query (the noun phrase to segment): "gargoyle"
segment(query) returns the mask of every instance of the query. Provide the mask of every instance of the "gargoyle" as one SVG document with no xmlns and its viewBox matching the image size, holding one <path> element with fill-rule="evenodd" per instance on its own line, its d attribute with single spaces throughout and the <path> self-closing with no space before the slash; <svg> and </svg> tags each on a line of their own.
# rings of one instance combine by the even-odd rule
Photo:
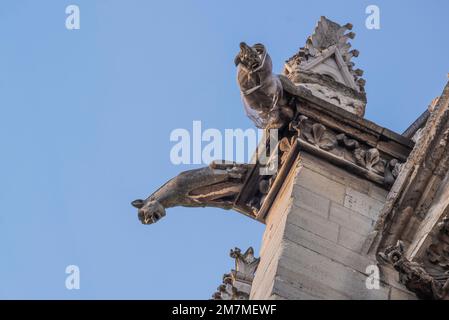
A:
<svg viewBox="0 0 449 320">
<path fill-rule="evenodd" d="M 395 270 L 399 272 L 399 280 L 406 288 L 412 292 L 414 292 L 419 299 L 433 299 L 437 300 L 444 299 L 448 299 L 449 285 L 449 274 L 445 273 L 441 273 L 437 274 L 428 272 L 425 268 L 423 264 L 413 261 L 409 261 L 404 254 L 404 244 L 399 240 L 396 245 L 387 247 L 384 252 L 379 252 L 379 260 L 384 263 L 392 264 Z"/>
<path fill-rule="evenodd" d="M 232 210 L 236 196 L 240 193 L 247 174 L 252 165 L 248 164 L 241 164 L 225 162 L 219 162 L 212 162 L 209 166 L 202 168 L 183 172 L 178 175 L 167 182 L 145 200 L 134 200 L 131 204 L 138 209 L 138 218 L 144 224 L 151 224 L 156 222 L 166 215 L 165 210 L 167 208 L 178 206 L 191 207 L 202 207 L 209 206 Z"/>
<path fill-rule="evenodd" d="M 272 61 L 264 45 L 260 44 L 256 44 L 251 47 L 243 42 L 240 45 L 240 51 L 234 60 L 237 67 L 237 78 L 245 110 L 248 116 L 255 124 L 259 128 L 277 129 L 282 127 L 293 119 L 294 113 L 287 100 L 284 94 L 283 84 L 286 80 L 272 73 Z"/>
<path fill-rule="evenodd" d="M 248 174 L 255 165 L 251 164 L 239 164 L 219 161 L 200 169 L 185 171 L 167 182 L 145 200 L 140 199 L 133 201 L 132 205 L 138 209 L 138 218 L 144 224 L 153 224 L 165 216 L 165 209 L 176 206 L 195 207 L 217 207 L 225 209 L 234 209 L 252 217 L 246 208 L 239 207 L 236 202 Z M 296 89 L 293 83 L 286 77 L 273 74 L 271 58 L 262 44 L 257 44 L 251 47 L 242 42 L 240 46 L 240 52 L 235 59 L 235 63 L 238 68 L 238 80 L 242 94 L 244 104 L 249 117 L 255 122 L 257 127 L 268 129 L 280 128 L 289 123 L 293 118 L 295 113 L 287 101 L 292 99 Z M 252 204 L 248 204 L 251 211 L 255 208 Z"/>
</svg>

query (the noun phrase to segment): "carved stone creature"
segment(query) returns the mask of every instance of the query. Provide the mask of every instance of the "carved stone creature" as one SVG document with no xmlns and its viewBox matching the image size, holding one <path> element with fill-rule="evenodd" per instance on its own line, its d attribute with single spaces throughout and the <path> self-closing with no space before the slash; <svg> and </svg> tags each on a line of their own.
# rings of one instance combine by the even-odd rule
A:
<svg viewBox="0 0 449 320">
<path fill-rule="evenodd" d="M 144 224 L 151 224 L 156 222 L 166 215 L 165 209 L 176 206 L 195 207 L 203 207 L 207 206 L 228 209 L 232 209 L 236 197 L 240 192 L 247 173 L 252 165 L 248 164 L 240 164 L 225 162 L 212 162 L 209 166 L 202 168 L 183 172 L 178 175 L 167 182 L 145 200 L 134 200 L 131 204 L 138 209 L 138 218 Z"/>
<path fill-rule="evenodd" d="M 449 275 L 445 273 L 436 274 L 428 272 L 421 263 L 410 261 L 404 256 L 404 244 L 399 240 L 396 245 L 386 248 L 384 252 L 379 252 L 380 261 L 392 264 L 395 270 L 399 272 L 399 279 L 401 283 L 405 285 L 407 289 L 415 293 L 418 298 L 423 299 L 434 299 L 438 300 L 443 299 L 447 299 L 447 294 L 449 291 Z"/>
<path fill-rule="evenodd" d="M 255 124 L 259 128 L 280 128 L 292 119 L 295 114 L 284 98 L 284 91 L 282 82 L 279 76 L 272 73 L 272 61 L 264 45 L 260 44 L 256 44 L 251 47 L 243 42 L 240 45 L 240 51 L 236 57 L 235 62 L 238 72 L 237 80 L 240 88 L 243 102 L 247 115 Z"/>
</svg>

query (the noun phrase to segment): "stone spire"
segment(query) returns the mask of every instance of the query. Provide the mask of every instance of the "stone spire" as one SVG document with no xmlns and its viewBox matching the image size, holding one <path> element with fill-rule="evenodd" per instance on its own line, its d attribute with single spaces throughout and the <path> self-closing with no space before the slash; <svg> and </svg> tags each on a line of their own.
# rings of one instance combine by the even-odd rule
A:
<svg viewBox="0 0 449 320">
<path fill-rule="evenodd" d="M 330 20 L 325 17 L 321 17 L 315 29 L 313 34 L 309 36 L 304 47 L 300 48 L 298 52 L 285 63 L 284 74 L 294 83 L 308 88 L 315 95 L 359 116 L 363 116 L 365 110 L 366 98 L 364 86 L 366 81 L 361 77 L 364 72 L 360 69 L 354 69 L 353 57 L 357 57 L 360 53 L 356 50 L 351 50 L 351 44 L 347 41 L 355 37 L 354 32 L 346 32 L 352 29 L 352 24 L 348 23 L 342 26 Z"/>
<path fill-rule="evenodd" d="M 213 295 L 213 299 L 218 300 L 248 300 L 254 275 L 260 260 L 259 258 L 255 258 L 253 248 L 249 247 L 243 255 L 240 248 L 231 249 L 230 254 L 231 258 L 235 259 L 235 269 L 231 270 L 231 272 L 223 275 L 223 282 L 217 289 L 218 291 Z"/>
</svg>

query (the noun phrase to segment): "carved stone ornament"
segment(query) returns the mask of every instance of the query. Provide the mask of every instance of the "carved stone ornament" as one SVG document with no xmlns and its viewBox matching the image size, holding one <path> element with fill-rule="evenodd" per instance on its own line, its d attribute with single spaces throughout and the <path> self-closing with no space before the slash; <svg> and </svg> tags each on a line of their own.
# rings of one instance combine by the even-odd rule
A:
<svg viewBox="0 0 449 320">
<path fill-rule="evenodd" d="M 317 24 L 313 34 L 308 38 L 304 47 L 300 48 L 299 52 L 287 61 L 287 66 L 291 70 L 307 70 L 311 69 L 319 63 L 333 55 L 337 55 L 336 59 L 340 69 L 344 69 L 347 73 L 343 74 L 343 81 L 351 87 L 359 91 L 364 91 L 365 80 L 360 77 L 364 74 L 362 69 L 353 69 L 354 65 L 351 59 L 359 55 L 358 50 L 350 50 L 351 45 L 347 40 L 354 39 L 355 33 L 346 31 L 352 30 L 352 24 L 348 23 L 342 26 L 322 16 Z"/>
<path fill-rule="evenodd" d="M 295 126 L 299 127 L 300 137 L 303 142 L 308 143 L 318 148 L 328 152 L 339 159 L 349 162 L 363 170 L 368 178 L 377 178 L 375 182 L 381 183 L 388 187 L 392 185 L 400 170 L 401 165 L 397 159 L 387 159 L 382 156 L 377 148 L 371 148 L 356 140 L 348 137 L 343 133 L 338 134 L 333 131 L 328 129 L 322 124 L 310 120 L 306 117 L 302 116 L 300 121 Z"/>
<path fill-rule="evenodd" d="M 252 247 L 249 247 L 243 255 L 239 248 L 231 249 L 230 254 L 231 258 L 235 259 L 235 269 L 231 270 L 231 272 L 223 276 L 223 283 L 217 288 L 217 292 L 214 293 L 212 297 L 215 300 L 248 300 L 250 294 L 252 282 L 258 265 L 261 259 L 254 257 L 254 251 Z"/>
<path fill-rule="evenodd" d="M 422 136 L 415 145 L 406 162 L 402 165 L 395 161 L 390 160 L 385 168 L 385 177 L 389 179 L 397 177 L 384 206 L 379 215 L 370 238 L 366 244 L 367 252 L 371 253 L 380 252 L 393 245 L 399 240 L 410 245 L 410 251 L 414 262 L 418 258 L 423 259 L 422 255 L 429 241 L 437 241 L 433 237 L 436 227 L 441 218 L 447 214 L 441 204 L 447 200 L 440 194 L 445 186 L 448 176 L 449 166 L 449 82 L 445 87 L 440 97 L 432 108 L 432 112 L 424 113 L 405 133 L 410 137 L 420 128 L 422 128 Z M 445 260 L 444 252 L 447 250 L 443 244 L 448 242 L 443 233 L 438 235 L 439 243 L 438 247 L 432 245 L 428 252 L 429 256 Z M 445 265 L 444 261 L 429 265 L 424 258 L 425 268 L 431 273 L 435 271 L 440 274 L 443 270 L 434 270 L 439 265 Z"/>
<path fill-rule="evenodd" d="M 317 123 L 313 123 L 309 131 L 304 131 L 302 135 L 307 141 L 315 145 L 324 150 L 331 150 L 335 148 L 337 141 L 335 136 L 329 133 L 324 125 Z"/>
<path fill-rule="evenodd" d="M 425 269 L 424 265 L 420 263 L 410 261 L 404 257 L 404 245 L 400 240 L 396 245 L 388 247 L 384 252 L 378 253 L 381 261 L 391 264 L 395 270 L 399 272 L 399 281 L 409 290 L 415 293 L 418 298 L 423 299 L 435 299 L 439 300 L 448 298 L 449 280 L 449 273 L 444 273 L 434 274 Z"/>
<path fill-rule="evenodd" d="M 354 156 L 358 164 L 364 167 L 369 171 L 373 170 L 376 165 L 380 162 L 380 156 L 379 151 L 375 148 L 371 148 L 367 150 L 363 150 L 362 148 L 358 148 L 354 150 Z"/>
<path fill-rule="evenodd" d="M 347 41 L 355 37 L 354 32 L 346 32 L 352 29 L 351 23 L 342 26 L 330 20 L 325 17 L 321 17 L 317 24 L 313 34 L 308 38 L 304 47 L 300 48 L 298 52 L 286 62 L 284 69 L 284 73 L 291 81 L 297 85 L 308 89 L 314 95 L 358 116 L 364 116 L 366 103 L 365 84 L 365 80 L 360 77 L 364 74 L 362 69 L 354 69 L 354 63 L 351 58 L 359 56 L 358 50 L 350 50 L 351 44 Z"/>
<path fill-rule="evenodd" d="M 272 73 L 272 63 L 271 58 L 264 45 L 260 43 L 250 46 L 243 42 L 240 45 L 240 50 L 235 59 L 238 74 L 237 78 L 241 93 L 243 104 L 247 115 L 254 123 L 259 128 L 280 128 L 293 119 L 294 111 L 287 98 L 284 94 L 284 89 L 279 76 Z"/>
<path fill-rule="evenodd" d="M 358 71 L 352 71 L 350 59 L 357 52 L 348 50 L 350 46 L 346 39 L 353 37 L 347 31 L 351 25 L 341 26 L 323 17 L 306 45 L 295 58 L 290 59 L 290 66 L 298 66 L 298 72 L 307 78 L 307 83 L 326 85 L 318 90 L 327 90 L 336 94 L 335 100 L 331 93 L 328 100 L 316 95 L 289 76 L 273 74 L 271 59 L 264 44 L 248 45 L 242 42 L 235 60 L 238 71 L 238 82 L 247 115 L 268 134 L 256 151 L 257 159 L 253 164 L 240 164 L 221 161 L 215 162 L 204 168 L 186 171 L 171 179 L 147 198 L 134 200 L 131 204 L 138 209 L 138 218 L 144 224 L 152 224 L 163 218 L 167 208 L 178 206 L 193 207 L 215 207 L 234 210 L 262 222 L 289 172 L 302 149 L 389 189 L 400 168 L 398 157 L 403 162 L 409 149 L 408 140 L 404 142 L 398 135 L 365 120 L 359 114 L 355 115 L 331 104 L 327 100 L 344 102 L 346 98 L 363 100 Z M 341 82 L 328 80 L 318 67 L 332 56 L 339 64 L 336 70 L 343 72 Z M 277 128 L 278 140 L 272 145 L 268 128 Z M 267 161 L 259 161 L 260 149 L 266 154 Z M 329 112 L 331 119 L 325 119 Z"/>
<path fill-rule="evenodd" d="M 449 279 L 449 217 L 446 216 L 437 226 L 438 230 L 432 242 L 427 249 L 425 255 L 424 264 L 426 269 L 433 274 L 438 274 L 440 279 Z"/>
<path fill-rule="evenodd" d="M 253 165 L 222 162 L 212 162 L 208 167 L 186 171 L 171 179 L 145 200 L 138 199 L 132 202 L 132 205 L 138 209 L 138 218 L 144 224 L 151 224 L 157 222 L 165 216 L 165 209 L 176 206 L 195 207 L 202 207 L 206 206 L 217 207 L 225 209 L 232 209 L 234 206 L 235 199 L 242 189 L 246 176 Z"/>
</svg>

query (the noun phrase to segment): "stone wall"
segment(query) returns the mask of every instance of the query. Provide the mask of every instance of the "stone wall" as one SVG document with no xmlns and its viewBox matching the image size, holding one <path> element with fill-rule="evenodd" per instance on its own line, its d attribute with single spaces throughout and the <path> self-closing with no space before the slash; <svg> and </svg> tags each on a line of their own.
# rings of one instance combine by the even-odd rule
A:
<svg viewBox="0 0 449 320">
<path fill-rule="evenodd" d="M 398 275 L 392 269 L 382 268 L 380 286 L 379 290 L 366 288 L 367 267 L 376 263 L 374 258 L 365 255 L 363 246 L 368 235 L 372 229 L 387 195 L 387 191 L 370 182 L 305 153 L 301 152 L 300 157 L 281 189 L 266 219 L 266 229 L 262 242 L 260 254 L 261 260 L 252 285 L 251 299 L 414 299 L 414 295 L 408 292 L 398 281 Z"/>
</svg>

